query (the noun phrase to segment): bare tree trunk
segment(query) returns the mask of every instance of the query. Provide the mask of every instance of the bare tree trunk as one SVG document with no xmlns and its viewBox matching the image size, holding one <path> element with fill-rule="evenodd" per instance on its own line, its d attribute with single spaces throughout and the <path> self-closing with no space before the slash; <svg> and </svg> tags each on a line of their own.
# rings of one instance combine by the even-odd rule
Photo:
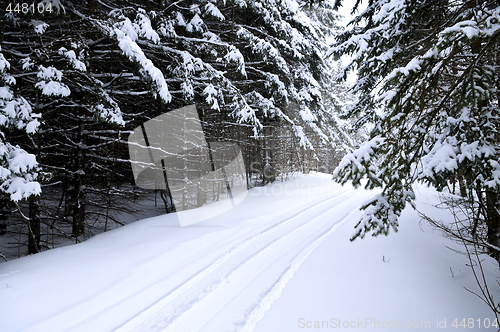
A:
<svg viewBox="0 0 500 332">
<path fill-rule="evenodd" d="M 460 192 L 461 197 L 466 198 L 467 196 L 467 191 L 465 181 L 463 175 L 461 171 L 459 171 L 458 174 L 458 180 L 459 184 Z"/>
<path fill-rule="evenodd" d="M 0 235 L 4 235 L 7 231 L 8 223 L 9 218 L 12 213 L 12 204 L 10 200 L 6 195 L 2 194 L 0 196 Z"/>
<path fill-rule="evenodd" d="M 85 201 L 84 192 L 80 190 L 80 182 L 75 178 L 74 191 L 74 200 L 72 203 L 72 236 L 77 237 L 83 234 L 85 229 L 85 223 L 84 225 L 85 215 Z"/>
<path fill-rule="evenodd" d="M 76 171 L 73 175 L 72 183 L 73 183 L 71 202 L 72 222 L 72 236 L 77 237 L 83 234 L 85 229 L 85 216 L 86 202 L 85 187 L 86 183 L 85 178 L 87 176 L 85 172 L 85 154 L 80 147 L 76 152 L 76 160 L 75 167 Z M 78 134 L 78 142 L 86 147 L 87 144 L 87 139 L 88 135 L 84 133 L 84 125 L 82 121 L 80 124 L 80 130 Z"/>
<path fill-rule="evenodd" d="M 496 247 L 494 248 L 489 247 L 490 255 L 500 263 L 500 251 L 496 249 L 500 247 L 500 223 L 499 202 L 498 193 L 492 191 L 488 189 L 486 191 L 486 214 L 487 236 L 488 243 Z M 471 43 L 472 53 L 475 54 L 479 54 L 482 46 L 480 39 Z M 480 0 L 472 0 L 467 2 L 467 8 L 473 8 L 479 5 L 482 1 Z M 478 103 L 478 108 L 484 108 L 487 104 L 487 100 L 480 100 Z"/>
<path fill-rule="evenodd" d="M 31 195 L 29 199 L 29 209 L 28 232 L 28 254 L 34 254 L 40 252 L 40 241 L 41 235 L 40 229 L 41 227 L 39 213 L 39 207 L 38 203 L 39 197 Z"/>
<path fill-rule="evenodd" d="M 498 193 L 488 190 L 486 192 L 486 223 L 488 228 L 487 233 L 487 237 L 488 243 L 496 247 L 496 248 L 500 248 L 500 213 L 499 215 L 500 207 Z M 491 256 L 497 260 L 500 265 L 500 251 L 496 249 L 490 247 L 489 251 Z"/>
</svg>

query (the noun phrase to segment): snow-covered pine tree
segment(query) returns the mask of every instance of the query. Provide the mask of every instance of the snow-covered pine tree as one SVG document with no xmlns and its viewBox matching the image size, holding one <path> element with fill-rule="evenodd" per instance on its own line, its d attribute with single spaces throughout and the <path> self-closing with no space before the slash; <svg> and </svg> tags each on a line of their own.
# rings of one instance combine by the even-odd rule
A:
<svg viewBox="0 0 500 332">
<path fill-rule="evenodd" d="M 10 132 L 8 136 L 14 139 L 27 150 L 33 152 L 41 169 L 52 174 L 52 180 L 47 185 L 47 193 L 39 199 L 30 196 L 27 217 L 33 226 L 27 237 L 34 235 L 36 243 L 40 243 L 40 223 L 47 227 L 45 233 L 55 232 L 60 235 L 77 237 L 82 234 L 85 227 L 85 218 L 89 218 L 90 212 L 99 213 L 95 209 L 88 209 L 89 201 L 86 197 L 88 192 L 102 194 L 102 188 L 95 189 L 96 179 L 91 177 L 97 173 L 102 177 L 107 171 L 108 165 L 104 162 L 95 162 L 95 155 L 105 160 L 103 150 L 115 142 L 100 137 L 100 133 L 108 131 L 113 127 L 106 128 L 106 123 L 124 124 L 118 103 L 105 91 L 102 83 L 94 78 L 90 73 L 95 70 L 92 66 L 96 62 L 88 61 L 86 36 L 91 38 L 92 27 L 79 25 L 78 28 L 70 27 L 67 17 L 56 14 L 33 18 L 29 15 L 16 14 L 15 12 L 5 16 L 5 23 L 2 39 L 6 56 L 11 64 L 11 75 L 17 82 L 17 90 L 23 92 L 24 100 L 29 107 L 42 116 L 42 124 L 37 132 L 29 137 Z M 33 253 L 39 251 L 28 240 L 28 252 Z M 73 230 L 67 235 L 63 230 L 69 222 Z M 52 196 L 60 185 L 60 191 L 57 198 Z M 90 202 L 91 208 L 94 201 L 98 203 L 104 200 L 94 200 Z M 52 9 L 57 9 L 54 2 Z"/>
<path fill-rule="evenodd" d="M 499 69 L 500 5 L 494 1 L 458 1 L 454 2 L 401 0 L 393 1 L 369 1 L 367 9 L 353 19 L 350 24 L 351 28 L 340 35 L 329 53 L 335 56 L 350 54 L 354 59 L 345 70 L 343 77 L 352 69 L 356 69 L 359 75 L 354 90 L 360 94 L 360 100 L 350 114 L 358 118 L 358 126 L 371 122 L 374 127 L 367 142 L 354 152 L 345 157 L 334 173 L 335 179 L 343 184 L 350 179 L 357 186 L 362 178 L 367 178 L 366 188 L 382 187 L 382 193 L 373 197 L 363 208 L 366 212 L 358 224 L 353 238 L 390 233 L 391 229 L 397 231 L 398 219 L 407 202 L 412 204 L 415 196 L 412 186 L 417 181 L 427 182 L 440 190 L 446 187 L 448 181 L 455 181 L 464 175 L 469 190 L 482 210 L 488 229 L 488 241 L 495 258 L 499 258 L 500 237 L 499 233 L 498 194 L 500 189 L 499 136 Z"/>
<path fill-rule="evenodd" d="M 12 88 L 16 83 L 15 78 L 9 74 L 10 64 L 5 58 L 0 48 L 0 81 L 2 85 L 0 88 L 0 125 L 2 129 L 0 132 L 0 177 L 1 181 L 0 190 L 4 193 L 9 195 L 10 200 L 17 202 L 32 195 L 39 195 L 41 191 L 40 184 L 36 181 L 38 176 L 38 166 L 35 156 L 8 141 L 4 131 L 17 130 L 21 130 L 28 134 L 33 134 L 37 131 L 40 124 L 38 120 L 40 114 L 35 114 L 27 100 L 21 96 L 15 94 Z"/>
<path fill-rule="evenodd" d="M 39 180 L 40 170 L 34 154 L 27 152 L 12 140 L 14 131 L 18 131 L 31 136 L 38 130 L 40 123 L 38 119 L 41 114 L 34 113 L 30 104 L 23 96 L 17 95 L 13 88 L 16 84 L 16 80 L 9 72 L 11 65 L 5 58 L 0 48 L 0 97 L 0 192 L 8 197 L 8 200 L 3 200 L 3 204 L 10 205 L 9 201 L 14 203 L 22 217 L 27 223 L 29 253 L 38 252 L 39 240 L 39 225 L 31 222 L 30 218 L 26 217 L 17 205 L 20 200 L 29 198 L 35 195 L 40 195 L 41 191 Z"/>
<path fill-rule="evenodd" d="M 332 9 L 333 5 L 329 0 L 316 4 L 294 0 L 236 1 L 206 1 L 192 0 L 183 2 L 182 6 L 174 1 L 163 1 L 153 4 L 148 2 L 144 7 L 131 7 L 119 1 L 108 2 L 106 8 L 97 3 L 92 13 L 82 6 L 68 4 L 66 9 L 101 28 L 101 34 L 113 38 L 125 56 L 137 65 L 143 78 L 152 83 L 152 94 L 173 108 L 194 102 L 208 115 L 220 113 L 241 123 L 251 125 L 254 136 L 258 137 L 261 132 L 263 121 L 270 119 L 283 122 L 292 128 L 302 147 L 312 148 L 303 128 L 311 128 L 314 133 L 328 139 L 322 127 L 322 103 L 320 87 L 326 67 L 321 57 L 327 48 L 325 40 L 333 34 L 335 21 L 339 17 Z M 99 12 L 107 11 L 110 16 L 94 15 Z M 307 10 L 321 13 L 316 15 L 307 15 Z"/>
<path fill-rule="evenodd" d="M 343 68 L 341 61 L 331 63 L 331 74 L 329 75 L 330 81 L 325 83 L 322 87 L 323 102 L 325 109 L 323 116 L 324 121 L 328 124 L 326 127 L 332 142 L 334 142 L 332 151 L 332 145 L 328 144 L 323 145 L 322 149 L 316 149 L 322 163 L 322 172 L 332 173 L 344 155 L 348 152 L 352 152 L 353 148 L 358 146 L 366 139 L 366 128 L 353 130 L 353 125 L 356 119 L 350 118 L 349 113 L 356 103 L 357 99 L 356 95 L 351 93 L 349 83 L 343 82 L 339 82 L 336 78 L 342 72 Z"/>
<path fill-rule="evenodd" d="M 86 236 L 91 224 L 99 228 L 103 219 L 109 219 L 113 201 L 120 202 L 127 193 L 116 188 L 118 184 L 132 181 L 126 143 L 130 131 L 146 121 L 171 110 L 195 103 L 208 140 L 236 141 L 243 149 L 248 171 L 257 160 L 261 167 L 311 169 L 312 145 L 331 144 L 338 134 L 328 128 L 335 118 L 325 107 L 323 82 L 329 70 L 322 56 L 327 49 L 327 41 L 332 35 L 338 15 L 330 1 L 319 2 L 288 0 L 247 1 L 243 0 L 217 1 L 210 0 L 164 1 L 139 1 L 113 0 L 80 2 L 47 0 L 58 7 L 55 13 L 43 15 L 23 15 L 13 12 L 5 17 L 1 41 L 20 90 L 35 112 L 42 114 L 43 124 L 34 138 L 20 138 L 24 148 L 36 154 L 41 168 L 54 174 L 36 209 L 49 233 L 71 236 L 65 233 L 68 225 L 72 225 L 72 237 Z M 284 159 L 277 151 L 282 147 L 287 149 Z M 123 124 L 123 129 L 108 123 Z M 272 174 L 264 182 L 273 180 Z"/>
<path fill-rule="evenodd" d="M 338 16 L 329 0 L 316 5 L 306 1 L 272 1 L 263 2 L 187 1 L 181 6 L 175 2 L 148 3 L 141 7 L 131 7 L 119 1 L 108 2 L 106 7 L 96 2 L 92 12 L 80 4 L 68 5 L 68 11 L 99 28 L 99 33 L 112 39 L 127 59 L 136 65 L 142 79 L 151 85 L 150 91 L 159 103 L 142 117 L 136 117 L 136 121 L 147 120 L 169 110 L 196 103 L 207 134 L 213 140 L 238 140 L 242 146 L 247 145 L 246 151 L 253 149 L 265 153 L 265 149 L 253 148 L 253 145 L 273 145 L 262 141 L 275 135 L 264 135 L 263 127 L 270 124 L 277 124 L 288 127 L 301 149 L 313 149 L 311 139 L 331 145 L 335 137 L 328 129 L 332 118 L 326 115 L 320 89 L 329 70 L 321 55 L 327 50 L 326 40 L 332 36 Z M 112 80 L 115 87 L 126 81 L 126 77 L 118 75 Z M 263 155 L 256 158 L 246 155 L 248 162 L 257 161 L 264 168 Z M 110 82 L 105 76 L 101 76 L 101 81 Z M 101 39 L 94 47 L 105 42 Z"/>
</svg>

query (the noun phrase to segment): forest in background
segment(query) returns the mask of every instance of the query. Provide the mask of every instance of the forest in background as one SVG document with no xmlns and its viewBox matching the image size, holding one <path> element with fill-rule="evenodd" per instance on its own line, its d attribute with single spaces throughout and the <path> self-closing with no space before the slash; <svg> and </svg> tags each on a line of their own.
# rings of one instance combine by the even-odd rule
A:
<svg viewBox="0 0 500 332">
<path fill-rule="evenodd" d="M 50 249 L 65 241 L 80 242 L 96 234 L 122 225 L 115 212 L 135 213 L 141 197 L 161 194 L 135 187 L 126 143 L 130 132 L 143 123 L 161 114 L 195 103 L 207 141 L 235 142 L 243 152 L 248 188 L 287 178 L 291 173 L 315 171 L 332 172 L 346 151 L 355 145 L 338 115 L 356 101 L 345 85 L 335 82 L 334 78 L 341 71 L 340 65 L 325 57 L 328 45 L 339 30 L 339 15 L 330 1 L 195 1 L 127 1 L 107 0 L 71 1 L 45 0 L 32 7 L 24 8 L 20 1 L 13 1 L 0 22 L 0 109 L 2 178 L 0 208 L 0 235 L 10 239 L 1 251 L 15 249 L 22 255 Z M 166 211 L 171 211 L 163 192 Z"/>
<path fill-rule="evenodd" d="M 484 277 L 481 255 L 488 254 L 500 263 L 500 2 L 496 0 L 375 0 L 350 2 L 339 0 L 183 1 L 114 1 L 98 0 L 79 3 L 57 0 L 43 0 L 35 6 L 10 1 L 0 24 L 0 149 L 1 233 L 12 238 L 8 249 L 17 248 L 19 255 L 35 253 L 68 242 L 78 242 L 123 223 L 116 213 L 133 213 L 143 196 L 163 197 L 166 212 L 173 211 L 166 192 L 149 192 L 135 188 L 126 144 L 128 135 L 142 123 L 187 105 L 196 105 L 204 136 L 209 142 L 237 144 L 243 153 L 247 188 L 289 178 L 291 173 L 317 171 L 332 172 L 334 181 L 381 190 L 360 207 L 364 211 L 350 240 L 398 232 L 401 214 L 409 205 L 416 209 L 416 183 L 423 183 L 452 195 L 441 195 L 441 206 L 449 209 L 454 221 L 435 220 L 420 210 L 420 217 L 462 245 L 480 290 L 479 296 L 499 318 L 499 307 Z M 346 27 L 339 27 L 338 7 L 349 6 L 354 17 Z M 214 185 L 209 195 L 216 201 L 225 192 Z M 348 90 L 345 79 L 355 72 L 358 79 Z M 207 195 L 197 195 L 195 207 L 207 203 Z M 333 60 L 350 59 L 345 66 Z"/>
</svg>

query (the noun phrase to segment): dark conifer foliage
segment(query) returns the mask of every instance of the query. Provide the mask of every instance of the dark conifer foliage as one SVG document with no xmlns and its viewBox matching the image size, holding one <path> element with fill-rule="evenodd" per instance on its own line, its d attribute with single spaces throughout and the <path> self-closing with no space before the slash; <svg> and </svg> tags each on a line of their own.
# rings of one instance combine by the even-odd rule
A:
<svg viewBox="0 0 500 332">
<path fill-rule="evenodd" d="M 0 73 L 3 86 L 0 91 L 0 110 L 2 114 L 2 168 L 10 171 L 1 174 L 6 229 L 19 235 L 15 242 L 27 245 L 29 254 L 51 248 L 63 237 L 78 241 L 121 224 L 114 211 L 134 210 L 136 205 L 123 202 L 135 199 L 139 191 L 134 185 L 126 143 L 130 131 L 146 121 L 166 112 L 191 104 L 196 105 L 208 141 L 230 141 L 238 144 L 243 152 L 246 165 L 248 187 L 286 178 L 293 171 L 305 172 L 323 167 L 331 172 L 333 159 L 351 144 L 336 115 L 341 102 L 324 92 L 333 74 L 332 64 L 323 59 L 328 40 L 335 33 L 338 16 L 330 2 L 260 1 L 231 0 L 227 1 L 132 1 L 106 0 L 72 1 L 44 0 L 35 12 L 16 10 L 17 0 L 2 19 L 1 28 Z M 21 153 L 23 165 L 14 170 L 13 161 Z M 49 8 L 53 11 L 39 12 L 39 8 Z"/>
<path fill-rule="evenodd" d="M 457 183 L 461 193 L 468 201 L 472 212 L 471 219 L 486 226 L 487 232 L 478 237 L 477 231 L 468 232 L 473 242 L 480 241 L 500 262 L 500 239 L 499 234 L 500 220 L 498 195 L 500 191 L 499 108 L 500 74 L 499 70 L 500 8 L 498 1 L 368 1 L 368 8 L 351 21 L 352 28 L 340 34 L 330 53 L 337 56 L 351 53 L 354 57 L 348 69 L 357 68 L 359 75 L 355 88 L 361 99 L 348 115 L 358 118 L 359 127 L 370 122 L 373 126 L 369 140 L 353 153 L 345 157 L 334 174 L 341 183 L 351 180 L 358 185 L 362 178 L 367 178 L 366 186 L 370 188 L 380 187 L 383 191 L 364 206 L 366 213 L 358 225 L 353 238 L 387 233 L 398 228 L 398 219 L 407 203 L 413 204 L 415 198 L 413 184 L 418 181 L 430 184 L 441 190 Z"/>
</svg>

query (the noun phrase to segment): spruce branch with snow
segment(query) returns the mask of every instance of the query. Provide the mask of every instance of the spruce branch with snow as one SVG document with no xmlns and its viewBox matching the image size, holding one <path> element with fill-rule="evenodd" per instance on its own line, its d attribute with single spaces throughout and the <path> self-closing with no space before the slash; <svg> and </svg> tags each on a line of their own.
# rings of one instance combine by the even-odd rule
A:
<svg viewBox="0 0 500 332">
<path fill-rule="evenodd" d="M 65 1 L 58 15 L 46 15 L 35 20 L 14 12 L 6 17 L 3 38 L 4 54 L 12 66 L 12 77 L 17 79 L 16 98 L 21 91 L 23 97 L 44 120 L 35 136 L 15 135 L 24 150 L 35 154 L 40 167 L 54 176 L 47 185 L 50 192 L 41 196 L 40 202 L 20 207 L 41 218 L 32 218 L 34 223 L 50 223 L 50 227 L 72 227 L 64 237 L 78 241 L 89 237 L 100 229 L 108 230 L 113 211 L 123 210 L 119 203 L 126 193 L 113 187 L 130 181 L 130 161 L 125 146 L 131 129 L 161 114 L 187 105 L 196 104 L 205 135 L 209 141 L 231 141 L 241 145 L 246 163 L 258 165 L 271 176 L 259 177 L 257 168 L 248 167 L 246 178 L 248 186 L 266 184 L 282 172 L 282 179 L 297 171 L 308 172 L 314 168 L 331 172 L 340 152 L 331 157 L 337 142 L 343 151 L 349 142 L 336 115 L 340 102 L 327 93 L 332 60 L 322 58 L 328 47 L 327 42 L 334 34 L 339 16 L 333 9 L 333 2 L 289 1 L 211 1 L 203 0 L 144 2 L 131 3 L 123 0 L 90 2 Z M 322 169 L 320 158 L 327 161 Z M 35 230 L 33 237 L 41 239 Z"/>
<path fill-rule="evenodd" d="M 490 241 L 497 247 L 500 241 L 497 231 L 500 227 L 498 194 L 500 190 L 498 137 L 499 123 L 499 98 L 498 45 L 500 37 L 500 6 L 494 1 L 462 1 L 450 3 L 444 2 L 400 0 L 390 2 L 384 0 L 369 2 L 367 9 L 355 17 L 328 53 L 336 57 L 348 54 L 354 59 L 343 71 L 344 80 L 349 70 L 357 70 L 358 78 L 354 88 L 361 98 L 349 114 L 358 119 L 357 127 L 372 123 L 370 140 L 344 159 L 334 174 L 336 180 L 342 183 L 352 179 L 358 186 L 360 178 L 368 178 L 367 187 L 381 187 L 382 193 L 364 206 L 366 214 L 359 223 L 353 238 L 362 237 L 369 233 L 373 235 L 384 234 L 397 230 L 399 217 L 406 204 L 414 201 L 413 184 L 418 181 L 427 183 L 443 191 L 449 182 L 459 181 L 468 187 L 469 192 L 483 205 L 485 219 L 492 231 Z"/>
<path fill-rule="evenodd" d="M 37 162 L 34 155 L 8 141 L 4 131 L 12 130 L 21 130 L 28 134 L 34 134 L 37 130 L 40 124 L 38 120 L 39 114 L 33 113 L 31 106 L 27 100 L 21 96 L 16 96 L 11 87 L 15 85 L 16 79 L 9 74 L 10 64 L 5 58 L 0 48 L 0 82 L 4 85 L 0 87 L 0 191 L 8 195 L 12 201 L 16 202 L 22 199 L 26 199 L 32 195 L 39 195 L 41 191 L 40 185 L 37 180 L 39 171 Z"/>
<path fill-rule="evenodd" d="M 321 121 L 324 110 L 320 88 L 328 68 L 322 57 L 327 48 L 326 39 L 332 37 L 338 15 L 333 10 L 333 3 L 325 1 L 318 5 L 300 1 L 276 1 L 272 0 L 230 3 L 223 1 L 207 1 L 191 0 L 180 6 L 174 2 L 163 11 L 115 7 L 109 14 L 112 20 L 97 18 L 86 18 L 82 13 L 76 12 L 84 19 L 89 19 L 105 33 L 114 39 L 124 55 L 138 65 L 140 74 L 147 83 L 151 83 L 153 95 L 159 97 L 167 105 L 191 102 L 199 95 L 204 96 L 209 109 L 228 114 L 238 122 L 252 126 L 256 137 L 260 135 L 263 122 L 269 121 L 267 110 L 270 105 L 282 111 L 273 115 L 274 121 L 284 121 L 292 126 L 299 142 L 305 148 L 311 148 L 307 137 L 301 137 L 309 131 L 328 140 L 327 127 Z M 209 91 L 212 87 L 218 91 L 218 98 L 213 98 Z M 261 96 L 257 100 L 253 94 L 253 90 Z M 158 53 L 170 59 L 167 63 Z M 253 22 L 247 22 L 250 16 L 254 17 Z"/>
</svg>

